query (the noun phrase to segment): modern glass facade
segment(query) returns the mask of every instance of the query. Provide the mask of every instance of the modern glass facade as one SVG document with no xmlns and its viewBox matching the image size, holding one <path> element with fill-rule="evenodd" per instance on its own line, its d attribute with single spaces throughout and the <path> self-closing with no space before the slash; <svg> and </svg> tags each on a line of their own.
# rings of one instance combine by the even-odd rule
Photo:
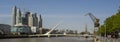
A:
<svg viewBox="0 0 120 42">
<path fill-rule="evenodd" d="M 30 34 L 31 32 L 31 28 L 27 26 L 13 26 L 11 29 L 11 33 L 12 33 L 19 34 L 17 33 L 24 34 Z"/>
</svg>

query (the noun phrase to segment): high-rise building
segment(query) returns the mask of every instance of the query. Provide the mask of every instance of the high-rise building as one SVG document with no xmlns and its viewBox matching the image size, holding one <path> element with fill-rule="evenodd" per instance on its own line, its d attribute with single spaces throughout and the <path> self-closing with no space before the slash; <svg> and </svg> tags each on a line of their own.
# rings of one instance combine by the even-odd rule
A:
<svg viewBox="0 0 120 42">
<path fill-rule="evenodd" d="M 42 26 L 42 20 L 41 15 L 39 15 L 38 20 L 39 26 L 37 27 L 41 28 Z"/>
<path fill-rule="evenodd" d="M 28 22 L 30 21 L 28 21 L 30 13 L 31 12 L 25 12 L 24 15 L 24 17 L 22 17 L 22 21 L 24 21 L 22 23 L 23 25 L 27 25 L 27 27 L 29 23 Z"/>
<path fill-rule="evenodd" d="M 38 27 L 38 20 L 37 13 L 33 14 L 32 13 L 33 19 L 33 26 Z"/>
<path fill-rule="evenodd" d="M 22 24 L 25 25 L 25 20 L 24 22 L 25 18 L 25 14 L 23 12 L 21 18 L 22 16 Z"/>
<path fill-rule="evenodd" d="M 38 25 L 39 23 L 38 27 L 40 31 L 39 30 L 40 34 L 44 33 L 42 31 L 42 20 L 41 15 L 39 15 L 38 20 Z"/>
<path fill-rule="evenodd" d="M 13 18 L 12 22 L 13 20 L 12 24 L 13 26 L 16 25 L 16 20 L 17 8 L 15 5 L 12 10 L 12 20 Z"/>
<path fill-rule="evenodd" d="M 31 12 L 30 15 L 28 17 L 28 26 L 32 27 L 33 25 L 33 17 Z"/>
<path fill-rule="evenodd" d="M 16 20 L 16 25 L 21 24 L 22 24 L 22 19 L 21 14 L 22 16 L 20 9 L 17 9 Z"/>
</svg>

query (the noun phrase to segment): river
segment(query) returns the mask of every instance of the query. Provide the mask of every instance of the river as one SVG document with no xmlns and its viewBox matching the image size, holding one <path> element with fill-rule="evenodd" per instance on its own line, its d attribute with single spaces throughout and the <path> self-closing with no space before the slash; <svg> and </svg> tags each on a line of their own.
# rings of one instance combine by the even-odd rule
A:
<svg viewBox="0 0 120 42">
<path fill-rule="evenodd" d="M 49 38 L 45 37 L 42 37 L 38 38 L 20 38 L 8 39 L 0 39 L 0 42 L 93 42 L 92 39 L 93 38 L 86 38 L 88 39 L 81 37 L 53 37 Z"/>
</svg>

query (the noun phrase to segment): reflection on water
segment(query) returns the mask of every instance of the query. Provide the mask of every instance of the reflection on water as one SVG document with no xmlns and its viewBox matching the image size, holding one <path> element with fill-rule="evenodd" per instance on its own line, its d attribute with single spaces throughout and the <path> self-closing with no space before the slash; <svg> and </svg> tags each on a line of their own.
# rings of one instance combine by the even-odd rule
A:
<svg viewBox="0 0 120 42">
<path fill-rule="evenodd" d="M 88 39 L 80 37 L 53 37 L 49 38 L 45 37 L 47 38 L 22 38 L 10 39 L 0 39 L 0 42 L 92 42 L 92 38 L 88 38 Z"/>
</svg>

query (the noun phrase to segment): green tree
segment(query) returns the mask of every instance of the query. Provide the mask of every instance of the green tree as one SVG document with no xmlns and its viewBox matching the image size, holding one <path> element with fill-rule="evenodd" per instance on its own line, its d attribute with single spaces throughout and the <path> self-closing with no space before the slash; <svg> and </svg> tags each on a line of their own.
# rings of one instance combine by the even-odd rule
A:
<svg viewBox="0 0 120 42">
<path fill-rule="evenodd" d="M 106 32 L 109 33 L 119 30 L 120 30 L 120 8 L 116 14 L 111 16 L 111 17 L 106 18 L 106 20 L 105 20 L 103 25 L 101 25 L 99 31 L 98 32 L 102 34 L 105 34 L 105 29 L 106 27 Z"/>
</svg>

